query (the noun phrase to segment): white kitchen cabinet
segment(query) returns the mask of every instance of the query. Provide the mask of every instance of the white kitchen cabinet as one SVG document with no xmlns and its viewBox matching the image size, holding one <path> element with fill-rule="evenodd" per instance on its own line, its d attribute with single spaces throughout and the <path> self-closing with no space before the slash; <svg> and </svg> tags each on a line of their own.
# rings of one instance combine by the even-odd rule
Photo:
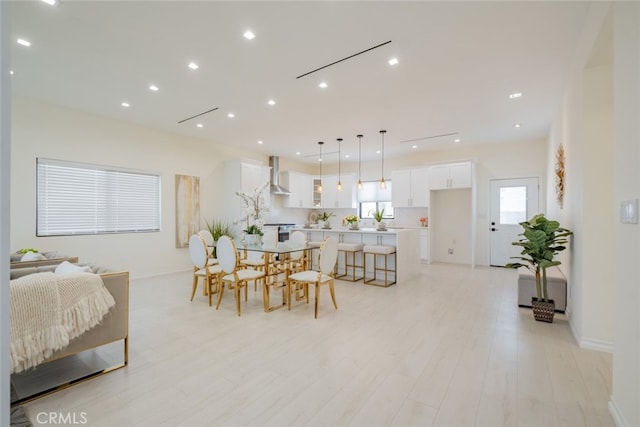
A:
<svg viewBox="0 0 640 427">
<path fill-rule="evenodd" d="M 428 228 L 424 227 L 426 228 L 420 230 L 419 243 L 420 241 L 420 262 L 423 264 L 427 264 L 429 260 L 429 241 Z"/>
<path fill-rule="evenodd" d="M 289 171 L 281 173 L 281 181 L 284 187 L 288 189 L 290 193 L 286 200 L 286 206 L 292 208 L 313 208 L 313 184 L 311 175 L 293 171 Z"/>
<path fill-rule="evenodd" d="M 259 189 L 266 185 L 262 193 L 265 208 L 269 208 L 271 196 L 269 192 L 270 170 L 269 166 L 251 163 L 238 160 L 231 160 L 224 163 L 224 179 L 221 186 L 223 190 L 223 197 L 220 202 L 224 201 L 224 206 L 225 218 L 230 221 L 239 220 L 242 216 L 242 199 L 235 193 L 242 192 L 252 195 Z"/>
<path fill-rule="evenodd" d="M 356 184 L 355 175 L 346 174 L 340 176 L 340 181 L 342 185 L 342 190 L 337 191 L 338 175 L 333 175 L 323 176 L 322 181 L 322 185 L 323 189 L 321 199 L 322 197 L 322 208 L 326 209 L 343 208 L 356 208 L 356 191 L 355 186 Z"/>
<path fill-rule="evenodd" d="M 420 168 L 415 169 L 397 170 L 392 172 L 392 181 L 393 185 L 392 202 L 394 207 L 429 207 L 429 168 Z"/>
<path fill-rule="evenodd" d="M 461 163 L 455 163 L 431 166 L 428 171 L 429 187 L 430 190 L 452 189 L 461 188 L 470 188 L 472 185 L 472 162 L 463 162 Z"/>
</svg>

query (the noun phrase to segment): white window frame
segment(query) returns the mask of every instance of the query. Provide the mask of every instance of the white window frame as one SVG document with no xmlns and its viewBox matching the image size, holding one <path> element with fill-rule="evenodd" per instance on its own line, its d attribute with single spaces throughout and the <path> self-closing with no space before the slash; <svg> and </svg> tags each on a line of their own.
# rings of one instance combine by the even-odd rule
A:
<svg viewBox="0 0 640 427">
<path fill-rule="evenodd" d="M 376 209 L 374 210 L 381 210 L 383 206 L 382 205 L 386 203 L 391 203 L 390 191 L 392 186 L 391 179 L 387 181 L 388 188 L 385 190 L 379 190 L 379 181 L 366 181 L 362 183 L 365 187 L 365 191 L 359 190 L 358 193 L 358 211 L 361 219 L 372 219 L 373 215 L 368 212 L 370 211 L 364 212 L 363 207 L 362 208 L 363 203 L 375 203 Z M 394 219 L 395 208 L 390 215 L 389 212 L 385 212 L 384 219 Z M 360 197 L 366 192 L 370 196 L 365 198 Z M 366 191 L 366 187 L 369 187 L 368 191 Z"/>
<path fill-rule="evenodd" d="M 36 237 L 156 232 L 161 231 L 161 177 L 159 173 L 109 166 L 41 158 L 36 158 Z"/>
</svg>

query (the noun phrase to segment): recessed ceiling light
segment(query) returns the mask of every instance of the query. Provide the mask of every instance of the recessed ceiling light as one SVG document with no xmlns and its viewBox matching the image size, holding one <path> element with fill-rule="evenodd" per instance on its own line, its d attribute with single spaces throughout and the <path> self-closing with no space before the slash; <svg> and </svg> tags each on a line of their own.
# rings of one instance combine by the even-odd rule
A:
<svg viewBox="0 0 640 427">
<path fill-rule="evenodd" d="M 229 113 L 228 112 L 227 117 L 232 118 L 236 117 L 235 116 L 235 114 L 233 113 Z"/>
<path fill-rule="evenodd" d="M 189 68 L 193 70 L 195 70 L 199 68 L 199 65 L 194 62 L 190 62 L 188 65 Z"/>
<path fill-rule="evenodd" d="M 43 2 L 51 6 L 53 6 L 58 2 L 55 0 L 40 0 Z"/>
<path fill-rule="evenodd" d="M 297 156 L 301 155 L 301 151 L 300 153 L 299 151 L 295 153 Z"/>
<path fill-rule="evenodd" d="M 17 41 L 17 43 L 21 45 L 26 47 L 30 47 L 31 43 L 28 41 L 24 39 L 18 38 Z"/>
<path fill-rule="evenodd" d="M 264 141 L 260 140 L 256 142 L 259 144 L 263 144 L 263 142 Z"/>
<path fill-rule="evenodd" d="M 349 158 L 351 156 L 349 154 L 345 154 L 345 158 Z"/>
<path fill-rule="evenodd" d="M 517 93 L 513 93 L 509 95 L 510 100 L 511 99 L 515 99 L 518 98 L 522 96 L 522 93 L 518 92 Z"/>
<path fill-rule="evenodd" d="M 130 104 L 129 103 L 125 101 L 126 102 L 122 102 L 121 105 L 123 107 L 130 107 Z"/>
<path fill-rule="evenodd" d="M 250 31 L 246 31 L 243 35 L 246 39 L 251 40 L 256 37 L 254 33 Z"/>
<path fill-rule="evenodd" d="M 388 64 L 394 66 L 392 65 L 397 65 L 399 61 L 398 60 L 397 58 L 391 58 L 388 62 Z"/>
<path fill-rule="evenodd" d="M 321 158 L 319 158 L 318 161 L 321 162 L 324 160 Z"/>
<path fill-rule="evenodd" d="M 521 126 L 521 124 L 520 123 L 516 123 L 515 126 L 516 128 L 520 128 Z"/>
<path fill-rule="evenodd" d="M 149 86 L 149 89 L 152 91 L 157 91 L 159 90 L 159 86 L 158 88 L 157 86 L 152 84 L 152 85 Z"/>
<path fill-rule="evenodd" d="M 195 125 L 199 128 L 203 128 L 203 124 L 201 123 L 199 123 Z"/>
<path fill-rule="evenodd" d="M 10 70 L 10 75 L 14 75 L 14 71 L 12 70 Z"/>
<path fill-rule="evenodd" d="M 380 150 L 376 150 L 376 154 L 380 154 L 382 152 Z"/>
<path fill-rule="evenodd" d="M 271 99 L 268 101 L 268 104 L 272 106 L 276 104 L 275 100 Z"/>
<path fill-rule="evenodd" d="M 454 139 L 455 144 L 456 143 L 458 143 L 462 140 L 458 138 Z"/>
<path fill-rule="evenodd" d="M 326 82 L 322 82 L 318 85 L 320 88 L 324 88 L 323 89 L 328 87 L 328 84 Z"/>
<path fill-rule="evenodd" d="M 417 145 L 413 145 L 412 148 L 415 149 L 417 148 Z"/>
</svg>

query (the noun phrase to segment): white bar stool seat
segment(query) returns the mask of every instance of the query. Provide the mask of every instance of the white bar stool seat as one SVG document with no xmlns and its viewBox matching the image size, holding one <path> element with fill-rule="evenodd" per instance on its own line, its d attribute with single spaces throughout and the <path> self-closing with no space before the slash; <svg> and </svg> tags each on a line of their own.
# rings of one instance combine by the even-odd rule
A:
<svg viewBox="0 0 640 427">
<path fill-rule="evenodd" d="M 339 268 L 340 260 L 340 254 L 344 254 L 344 274 L 335 277 L 354 282 L 363 279 L 364 274 L 358 277 L 356 275 L 356 268 L 363 269 L 363 264 L 356 264 L 356 255 L 363 252 L 365 245 L 361 243 L 346 243 L 338 243 L 338 260 L 336 264 L 336 273 Z M 351 258 L 351 262 L 349 264 L 349 254 Z M 351 269 L 351 274 L 349 274 L 349 269 Z"/>
<path fill-rule="evenodd" d="M 363 283 L 371 285 L 387 287 L 396 283 L 396 267 L 397 261 L 396 246 L 390 245 L 367 245 L 363 247 L 364 270 L 364 278 Z M 367 271 L 367 255 L 373 255 L 373 278 L 366 278 Z M 384 256 L 384 268 L 378 267 L 377 260 L 379 256 Z M 377 275 L 379 271 L 384 271 L 384 281 L 379 281 Z M 393 256 L 393 268 L 389 268 L 388 260 L 391 255 Z M 393 278 L 389 279 L 389 273 L 392 273 Z"/>
</svg>

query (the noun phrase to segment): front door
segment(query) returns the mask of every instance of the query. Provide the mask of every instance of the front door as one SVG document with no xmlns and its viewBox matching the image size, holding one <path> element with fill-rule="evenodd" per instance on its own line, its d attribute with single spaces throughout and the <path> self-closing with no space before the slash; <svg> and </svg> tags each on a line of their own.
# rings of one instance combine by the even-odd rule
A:
<svg viewBox="0 0 640 427">
<path fill-rule="evenodd" d="M 522 249 L 520 246 L 513 246 L 512 242 L 519 240 L 522 229 L 519 223 L 527 220 L 539 213 L 539 190 L 538 178 L 498 179 L 490 180 L 490 266 L 503 266 L 515 260 L 509 258 L 519 255 Z"/>
</svg>

